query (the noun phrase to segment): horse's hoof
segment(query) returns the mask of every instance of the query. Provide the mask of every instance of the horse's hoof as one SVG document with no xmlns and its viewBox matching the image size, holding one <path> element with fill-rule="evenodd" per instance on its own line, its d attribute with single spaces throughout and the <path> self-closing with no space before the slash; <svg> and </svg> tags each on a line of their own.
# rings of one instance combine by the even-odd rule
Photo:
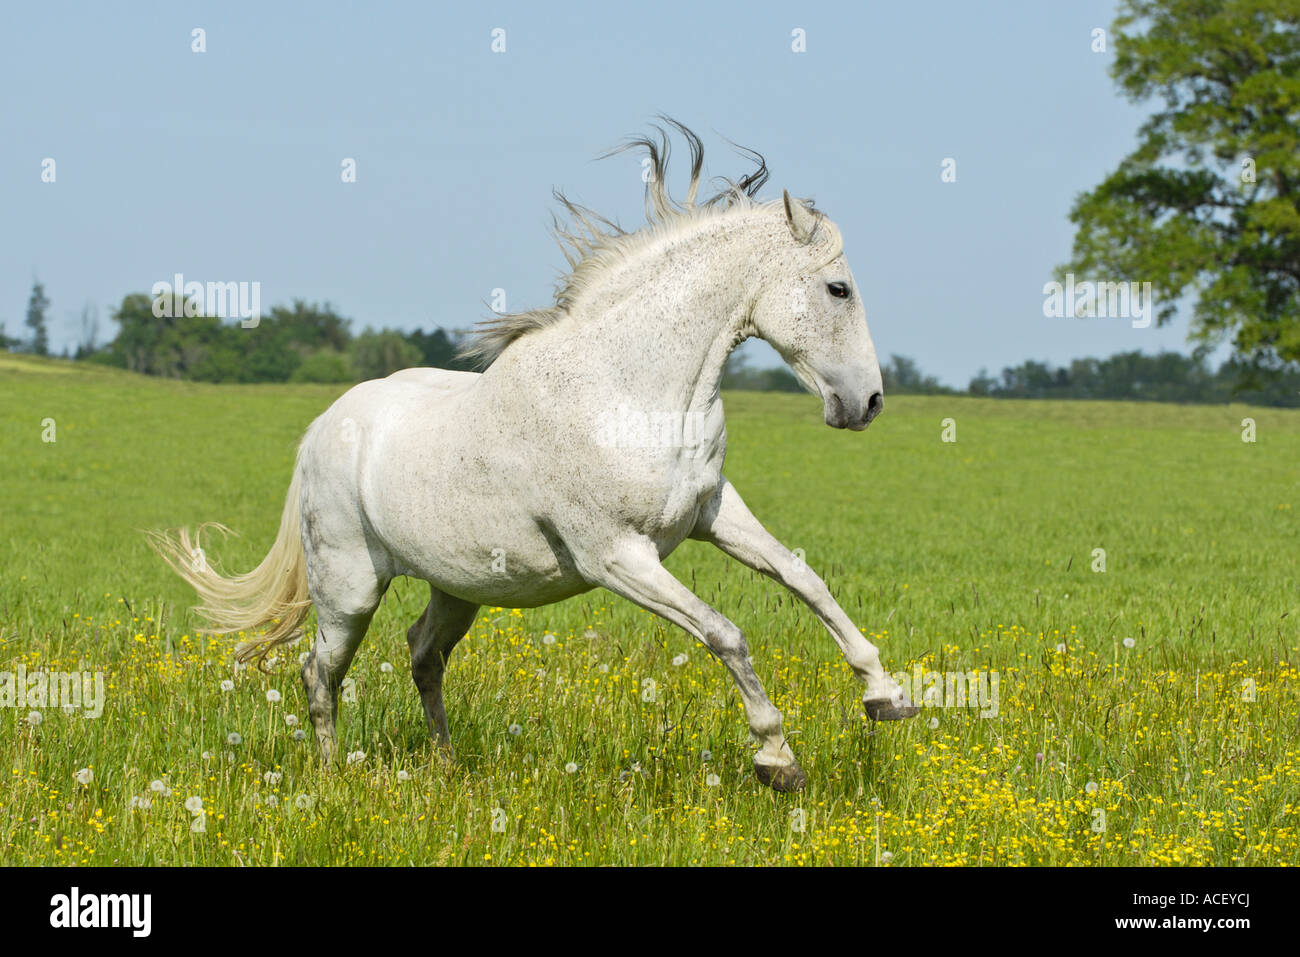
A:
<svg viewBox="0 0 1300 957">
<path fill-rule="evenodd" d="M 886 699 L 864 700 L 863 705 L 866 715 L 874 721 L 883 721 L 902 720 L 916 716 L 920 712 L 920 708 L 911 702 L 907 696 L 894 699 Z"/>
<path fill-rule="evenodd" d="M 796 762 L 789 765 L 773 765 L 761 764 L 756 761 L 754 765 L 756 774 L 761 783 L 779 792 L 793 792 L 802 790 L 806 785 L 807 777 Z"/>
</svg>

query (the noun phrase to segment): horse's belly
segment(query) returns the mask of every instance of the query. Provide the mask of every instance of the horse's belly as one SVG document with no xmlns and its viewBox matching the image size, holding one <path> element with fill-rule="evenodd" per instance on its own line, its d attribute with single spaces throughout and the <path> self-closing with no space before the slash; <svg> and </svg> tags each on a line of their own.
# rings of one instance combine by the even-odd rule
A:
<svg viewBox="0 0 1300 957">
<path fill-rule="evenodd" d="M 534 607 L 560 601 L 593 588 L 577 571 L 563 546 L 550 541 L 533 523 L 521 518 L 514 529 L 507 529 L 499 511 L 492 521 L 478 523 L 461 515 L 461 521 L 424 526 L 431 534 L 423 535 L 397 534 L 390 545 L 396 554 L 398 573 L 420 578 L 448 593 L 479 604 L 507 607 Z"/>
</svg>

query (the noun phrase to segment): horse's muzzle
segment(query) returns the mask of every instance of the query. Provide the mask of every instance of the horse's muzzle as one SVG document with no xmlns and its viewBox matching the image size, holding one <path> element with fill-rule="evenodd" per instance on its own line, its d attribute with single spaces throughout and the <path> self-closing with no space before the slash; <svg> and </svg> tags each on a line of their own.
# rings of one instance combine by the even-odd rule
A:
<svg viewBox="0 0 1300 957">
<path fill-rule="evenodd" d="M 862 432 L 883 410 L 883 395 L 879 392 L 872 393 L 865 404 L 854 403 L 850 406 L 845 403 L 837 393 L 832 392 L 828 397 L 825 404 L 825 422 L 832 427 Z"/>
</svg>

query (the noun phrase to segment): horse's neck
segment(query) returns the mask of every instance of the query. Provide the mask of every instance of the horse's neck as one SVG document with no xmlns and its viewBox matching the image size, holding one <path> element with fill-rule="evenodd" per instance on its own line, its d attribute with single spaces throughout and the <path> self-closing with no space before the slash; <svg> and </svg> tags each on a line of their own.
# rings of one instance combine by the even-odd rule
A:
<svg viewBox="0 0 1300 957">
<path fill-rule="evenodd" d="M 754 333 L 748 324 L 752 304 L 745 279 L 757 257 L 743 223 L 719 221 L 697 229 L 694 234 L 666 241 L 666 245 L 630 257 L 584 295 L 576 308 L 569 334 L 582 343 L 581 352 L 588 362 L 607 365 L 613 390 L 647 407 L 671 410 L 703 410 L 717 400 L 725 359 L 740 340 Z"/>
</svg>

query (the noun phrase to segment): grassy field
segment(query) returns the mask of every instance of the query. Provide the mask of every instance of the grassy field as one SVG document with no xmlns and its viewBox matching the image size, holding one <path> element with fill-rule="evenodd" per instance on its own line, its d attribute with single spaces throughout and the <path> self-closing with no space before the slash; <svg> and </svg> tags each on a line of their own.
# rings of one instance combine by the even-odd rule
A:
<svg viewBox="0 0 1300 957">
<path fill-rule="evenodd" d="M 108 701 L 97 720 L 55 709 L 0 708 L 0 860 L 18 864 L 668 863 L 787 864 L 1293 864 L 1300 861 L 1300 581 L 1296 560 L 1300 514 L 1300 412 L 1253 408 L 894 397 L 866 435 L 827 430 L 811 396 L 728 394 L 729 476 L 769 528 L 824 576 L 848 613 L 881 648 L 887 670 L 990 670 L 1000 674 L 998 716 L 936 706 L 909 723 L 872 726 L 860 713 L 860 689 L 817 620 L 777 586 L 694 542 L 674 553 L 668 566 L 745 630 L 754 660 L 810 781 L 802 795 L 777 795 L 756 782 L 742 710 L 725 669 L 684 634 L 603 591 L 529 613 L 486 608 L 449 666 L 446 700 L 457 756 L 450 763 L 433 752 L 410 676 L 404 634 L 428 597 L 421 582 L 395 582 L 355 663 L 338 730 L 351 762 L 323 769 L 317 761 L 295 664 L 300 645 L 269 675 L 232 668 L 229 642 L 198 637 L 185 589 L 147 548 L 140 530 L 219 519 L 242 534 L 208 550 L 228 570 L 257 562 L 274 536 L 299 432 L 341 389 L 309 386 L 207 387 L 0 354 L 0 670 L 102 671 Z M 942 419 L 955 419 L 957 442 L 941 442 Z M 1242 442 L 1244 417 L 1256 420 L 1257 442 Z M 1105 548 L 1105 572 L 1093 571 L 1095 548 Z"/>
</svg>

